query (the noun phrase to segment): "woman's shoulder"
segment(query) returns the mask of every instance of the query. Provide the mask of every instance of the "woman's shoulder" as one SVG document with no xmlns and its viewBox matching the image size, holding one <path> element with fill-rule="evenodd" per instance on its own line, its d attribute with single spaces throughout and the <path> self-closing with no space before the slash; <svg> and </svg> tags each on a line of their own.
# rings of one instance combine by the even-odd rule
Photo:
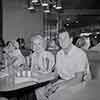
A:
<svg viewBox="0 0 100 100">
<path fill-rule="evenodd" d="M 54 56 L 52 52 L 48 51 L 43 51 L 42 55 L 48 57 Z"/>
</svg>

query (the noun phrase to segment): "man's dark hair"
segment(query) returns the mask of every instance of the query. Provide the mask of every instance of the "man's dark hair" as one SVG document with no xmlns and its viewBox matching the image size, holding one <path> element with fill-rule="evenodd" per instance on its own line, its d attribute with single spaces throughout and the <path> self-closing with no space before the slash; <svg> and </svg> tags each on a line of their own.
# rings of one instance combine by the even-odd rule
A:
<svg viewBox="0 0 100 100">
<path fill-rule="evenodd" d="M 63 28 L 62 28 L 58 31 L 59 33 L 60 34 L 64 32 L 68 32 L 70 38 L 73 37 L 73 34 L 72 34 L 70 29 L 66 29 L 65 27 Z"/>
</svg>

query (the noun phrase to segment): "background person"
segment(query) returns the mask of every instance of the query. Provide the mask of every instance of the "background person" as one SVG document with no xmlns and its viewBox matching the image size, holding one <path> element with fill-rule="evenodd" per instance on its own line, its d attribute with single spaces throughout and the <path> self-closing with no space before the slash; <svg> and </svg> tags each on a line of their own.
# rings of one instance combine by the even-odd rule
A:
<svg viewBox="0 0 100 100">
<path fill-rule="evenodd" d="M 8 41 L 8 42 L 4 50 L 5 50 L 5 56 L 6 64 L 5 64 L 7 67 L 8 68 L 11 66 L 13 66 L 17 73 L 17 71 L 24 68 L 25 64 L 25 59 L 21 52 L 20 51 L 18 42 L 14 40 L 10 41 Z"/>
<path fill-rule="evenodd" d="M 76 46 L 85 50 L 88 50 L 90 46 L 90 41 L 89 37 L 81 37 L 77 40 L 76 45 Z"/>
<path fill-rule="evenodd" d="M 5 64 L 4 53 L 3 54 L 5 44 L 3 40 L 1 38 L 0 40 L 0 71 L 4 69 L 5 68 Z"/>
</svg>

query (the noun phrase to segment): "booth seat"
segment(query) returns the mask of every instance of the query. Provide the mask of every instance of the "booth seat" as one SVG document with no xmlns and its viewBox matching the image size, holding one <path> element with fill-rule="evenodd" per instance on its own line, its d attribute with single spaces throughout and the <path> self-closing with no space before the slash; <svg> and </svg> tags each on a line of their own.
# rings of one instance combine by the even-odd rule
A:
<svg viewBox="0 0 100 100">
<path fill-rule="evenodd" d="M 85 50 L 86 53 L 89 61 L 91 74 L 93 79 L 100 79 L 100 52 L 99 51 L 89 50 L 87 51 Z M 56 55 L 59 50 L 48 50 L 51 52 L 55 55 L 56 58 Z M 29 54 L 29 50 L 27 50 L 24 52 L 24 56 L 28 56 Z"/>
<path fill-rule="evenodd" d="M 91 76 L 92 74 L 92 79 L 100 79 L 100 52 L 98 51 L 97 51 L 90 50 L 86 51 L 88 58 L 90 66 Z"/>
</svg>

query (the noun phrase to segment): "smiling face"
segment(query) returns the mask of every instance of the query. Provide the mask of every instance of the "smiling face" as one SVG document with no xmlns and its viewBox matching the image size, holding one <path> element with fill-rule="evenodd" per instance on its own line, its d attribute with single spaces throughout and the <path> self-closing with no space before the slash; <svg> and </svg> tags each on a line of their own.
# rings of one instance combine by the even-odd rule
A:
<svg viewBox="0 0 100 100">
<path fill-rule="evenodd" d="M 64 48 L 68 48 L 72 43 L 72 41 L 70 37 L 69 38 L 69 34 L 66 30 L 66 32 L 63 32 L 59 34 L 59 41 L 60 45 L 64 50 Z"/>
<path fill-rule="evenodd" d="M 31 41 L 31 46 L 32 50 L 37 52 L 38 51 L 42 51 L 40 50 L 44 49 L 44 39 L 43 41 L 42 37 L 37 37 L 39 36 L 32 38 Z"/>
<path fill-rule="evenodd" d="M 40 40 L 38 39 L 37 39 L 33 41 L 32 47 L 34 51 L 40 51 L 38 50 L 42 49 L 42 44 Z"/>
<path fill-rule="evenodd" d="M 9 52 L 13 52 L 15 49 L 15 48 L 11 42 L 10 41 L 7 47 L 9 51 Z"/>
</svg>

